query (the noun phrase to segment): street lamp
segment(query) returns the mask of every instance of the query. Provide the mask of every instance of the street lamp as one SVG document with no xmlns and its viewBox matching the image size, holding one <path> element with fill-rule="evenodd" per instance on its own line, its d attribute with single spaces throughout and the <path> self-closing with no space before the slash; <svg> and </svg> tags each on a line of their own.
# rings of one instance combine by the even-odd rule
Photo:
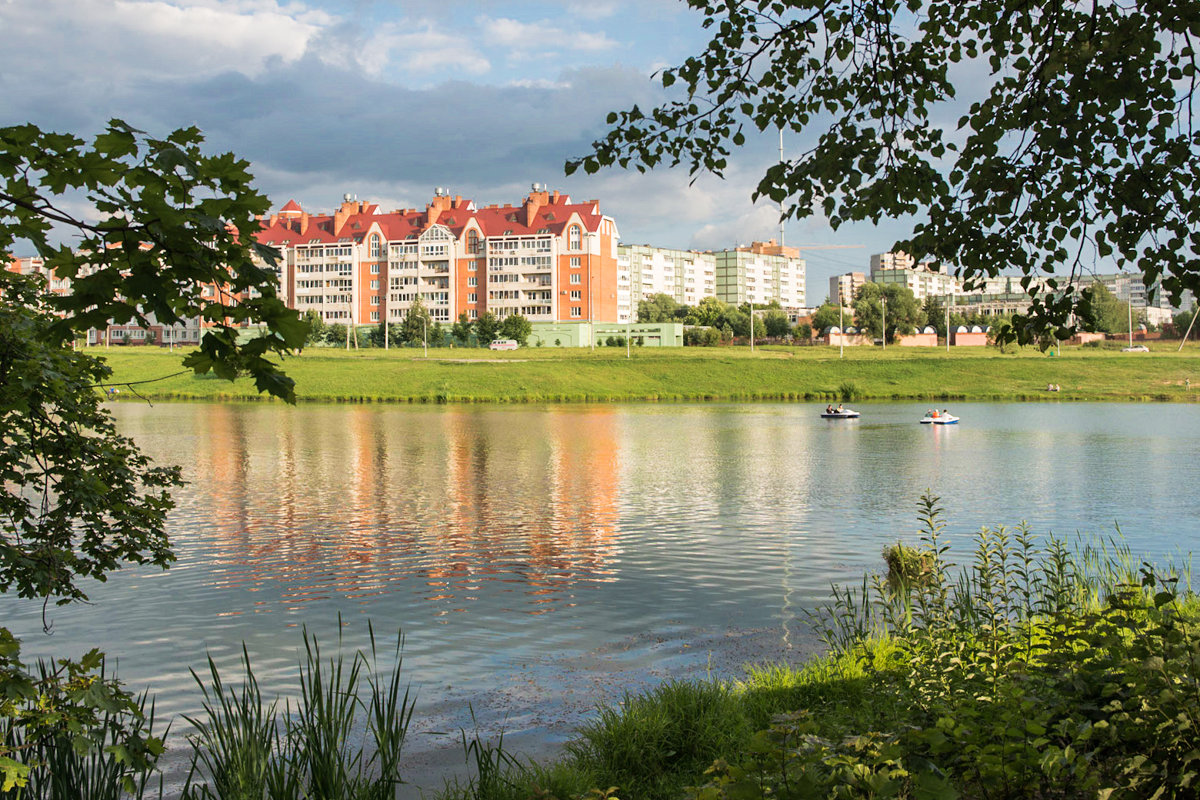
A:
<svg viewBox="0 0 1200 800">
<path fill-rule="evenodd" d="M 882 343 L 883 349 L 886 349 L 886 295 L 881 295 L 882 311 Z"/>
</svg>

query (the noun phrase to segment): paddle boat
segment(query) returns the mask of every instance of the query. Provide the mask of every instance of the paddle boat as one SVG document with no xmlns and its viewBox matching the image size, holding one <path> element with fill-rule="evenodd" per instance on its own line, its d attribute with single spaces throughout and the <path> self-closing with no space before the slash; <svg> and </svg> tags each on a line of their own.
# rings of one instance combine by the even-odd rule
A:
<svg viewBox="0 0 1200 800">
<path fill-rule="evenodd" d="M 959 422 L 959 418 L 953 415 L 943 413 L 937 417 L 931 420 L 932 424 L 941 425 L 956 424 Z"/>
<path fill-rule="evenodd" d="M 840 408 L 832 410 L 827 408 L 821 415 L 822 418 L 831 419 L 853 419 L 861 416 L 860 412 L 849 409 Z"/>
</svg>

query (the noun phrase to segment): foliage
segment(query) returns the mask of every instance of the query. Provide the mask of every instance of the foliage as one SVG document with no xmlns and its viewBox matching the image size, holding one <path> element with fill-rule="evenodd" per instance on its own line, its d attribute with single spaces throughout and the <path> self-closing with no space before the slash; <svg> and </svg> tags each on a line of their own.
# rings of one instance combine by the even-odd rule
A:
<svg viewBox="0 0 1200 800">
<path fill-rule="evenodd" d="M 812 326 L 815 331 L 822 333 L 826 330 L 832 327 L 836 327 L 844 323 L 852 322 L 852 318 L 848 319 L 843 312 L 840 312 L 837 306 L 829 303 L 825 303 L 817 309 L 812 316 Z"/>
<path fill-rule="evenodd" d="M 319 797 L 328 800 L 392 800 L 401 781 L 400 756 L 414 709 L 408 689 L 400 683 L 402 638 L 398 636 L 391 675 L 381 670 L 372 629 L 370 658 L 358 651 L 348 658 L 342 653 L 324 660 L 317 639 L 304 632 L 305 654 L 299 668 L 300 698 L 294 709 L 289 701 L 281 714 L 277 703 L 263 699 L 245 647 L 243 651 L 244 678 L 240 689 L 226 684 L 210 656 L 208 683 L 192 672 L 204 695 L 205 717 L 188 720 L 198 731 L 189 738 L 192 751 L 191 767 L 181 800 L 241 800 L 245 798 L 286 798 Z"/>
<path fill-rule="evenodd" d="M 349 340 L 349 326 L 341 323 L 333 323 L 325 326 L 325 342 L 331 346 L 346 346 Z"/>
<path fill-rule="evenodd" d="M 687 311 L 687 307 L 680 304 L 670 295 L 660 294 L 653 295 L 650 299 L 638 301 L 638 322 L 647 323 L 673 322 L 682 319 Z"/>
<path fill-rule="evenodd" d="M 470 345 L 473 326 L 472 322 L 469 318 L 467 312 L 463 310 L 452 327 L 451 332 L 454 339 L 463 346 Z"/>
<path fill-rule="evenodd" d="M 532 332 L 532 326 L 528 319 L 522 315 L 518 314 L 513 314 L 506 317 L 500 327 L 500 337 L 515 340 L 521 346 L 525 346 L 529 336 Z"/>
<path fill-rule="evenodd" d="M 1196 252 L 1200 239 L 1200 167 L 1191 115 L 1197 67 L 1194 61 L 1196 2 L 1040 2 L 1017 4 L 969 0 L 886 0 L 865 5 L 854 0 L 688 0 L 714 34 L 703 52 L 658 73 L 670 99 L 652 110 L 635 107 L 608 115 L 609 131 L 586 156 L 566 162 L 567 174 L 614 165 L 643 171 L 660 165 L 723 174 L 732 149 L 746 143 L 747 131 L 788 130 L 814 143 L 794 158 L 768 167 L 753 196 L 787 204 L 786 215 L 797 218 L 823 212 L 835 228 L 843 222 L 920 215 L 911 240 L 895 247 L 953 264 L 971 282 L 1014 266 L 1028 278 L 1050 274 L 1049 291 L 1037 293 L 1030 316 L 1015 318 L 1012 333 L 1028 344 L 1050 331 L 1067 339 L 1078 294 L 1064 290 L 1096 258 L 1139 271 L 1147 287 L 1158 282 L 1177 305 L 1185 289 L 1200 291 Z"/>
<path fill-rule="evenodd" d="M 910 288 L 894 284 L 879 284 L 868 281 L 859 287 L 855 295 L 854 310 L 855 325 L 863 332 L 875 338 L 883 338 L 884 317 L 886 314 L 887 340 L 892 341 L 896 334 L 905 334 L 913 332 L 915 326 L 923 321 L 922 310 Z"/>
<path fill-rule="evenodd" d="M 308 326 L 308 332 L 305 340 L 305 344 L 315 344 L 327 342 L 327 326 L 323 319 L 322 315 L 314 309 L 309 309 L 305 312 L 304 321 Z"/>
<path fill-rule="evenodd" d="M 1127 331 L 1129 317 L 1127 303 L 1120 301 L 1103 283 L 1097 282 L 1082 292 L 1083 296 L 1078 311 L 1081 328 L 1086 331 L 1113 333 Z"/>
<path fill-rule="evenodd" d="M 686 327 L 684 331 L 684 346 L 698 346 L 711 347 L 720 344 L 721 338 L 721 334 L 717 329 L 710 327 Z"/>
<path fill-rule="evenodd" d="M 61 603 L 86 599 L 83 580 L 100 580 L 126 562 L 166 566 L 173 558 L 164 531 L 170 489 L 180 484 L 178 469 L 154 467 L 129 439 L 120 436 L 98 399 L 111 374 L 102 360 L 71 349 L 80 334 L 109 322 L 171 325 L 198 318 L 207 324 L 199 348 L 182 362 L 194 372 L 230 379 L 250 374 L 257 390 L 294 402 L 294 383 L 274 361 L 304 345 L 310 329 L 276 297 L 275 251 L 254 243 L 268 200 L 251 187 L 246 163 L 229 154 L 204 156 L 200 133 L 192 127 L 156 140 L 115 119 L 90 145 L 75 136 L 43 132 L 33 125 L 0 128 L 0 255 L 20 242 L 33 248 L 56 278 L 70 280 L 70 294 L 48 294 L 43 280 L 0 272 L 0 494 L 0 592 Z M 19 642 L 0 627 L 0 791 L 35 797 L 68 796 L 107 778 L 133 793 L 133 775 L 152 766 L 161 748 L 140 702 L 104 673 L 101 653 L 39 664 L 35 675 L 19 660 Z M 94 207 L 102 219 L 92 224 L 69 213 L 73 205 Z M 263 335 L 239 341 L 240 327 L 261 322 Z M 69 244 L 55 244 L 57 237 L 74 237 Z"/>
<path fill-rule="evenodd" d="M 490 311 L 486 311 L 476 320 L 475 327 L 475 334 L 480 345 L 485 347 L 489 345 L 499 337 L 500 323 L 494 314 Z"/>
<path fill-rule="evenodd" d="M 762 316 L 761 320 L 764 328 L 765 335 L 769 337 L 780 339 L 785 337 L 791 333 L 791 325 L 786 313 L 784 313 L 781 309 L 773 308 L 767 310 Z"/>
<path fill-rule="evenodd" d="M 921 311 L 922 319 L 918 324 L 922 326 L 932 326 L 939 337 L 945 338 L 947 334 L 946 323 L 946 307 L 937 297 L 929 296 L 923 302 Z"/>
<path fill-rule="evenodd" d="M 402 325 L 401 337 L 404 343 L 415 345 L 421 345 L 429 339 L 429 331 L 432 324 L 431 316 L 419 298 L 413 302 L 405 316 Z"/>
<path fill-rule="evenodd" d="M 133 320 L 147 325 L 147 313 L 168 326 L 198 316 L 209 324 L 198 349 L 183 361 L 199 374 L 210 372 L 231 380 L 241 373 L 253 376 L 258 390 L 292 401 L 295 386 L 271 359 L 303 346 L 309 330 L 294 312 L 276 296 L 275 250 L 255 243 L 260 214 L 269 209 L 269 200 L 252 188 L 246 162 L 227 154 L 208 156 L 201 153 L 202 135 L 194 128 L 177 130 L 163 139 L 154 139 L 116 119 L 89 145 L 73 135 L 42 132 L 32 124 L 0 128 L 0 253 L 9 251 L 18 239 L 29 242 L 57 277 L 71 280 L 71 293 L 46 298 L 49 308 L 61 315 L 46 336 L 63 343 L 88 329 Z M 91 205 L 106 218 L 92 225 L 64 210 L 68 195 L 73 203 Z M 238 343 L 238 325 L 263 322 L 268 334 Z M 52 242 L 64 229 L 77 238 L 70 244 L 57 245 Z"/>
</svg>

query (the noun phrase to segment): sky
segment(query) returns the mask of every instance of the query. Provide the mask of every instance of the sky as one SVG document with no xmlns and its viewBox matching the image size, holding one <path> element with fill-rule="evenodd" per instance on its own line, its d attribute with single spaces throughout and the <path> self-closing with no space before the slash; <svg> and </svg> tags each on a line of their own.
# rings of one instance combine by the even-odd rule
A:
<svg viewBox="0 0 1200 800">
<path fill-rule="evenodd" d="M 559 0 L 555 2 L 322 0 L 0 0 L 0 26 L 9 48 L 0 79 L 0 127 L 31 122 L 45 129 L 94 136 L 114 116 L 156 136 L 192 124 L 202 129 L 210 152 L 231 151 L 251 162 L 257 186 L 278 208 L 293 197 L 311 212 L 331 211 L 346 193 L 379 203 L 383 209 L 424 207 L 438 186 L 483 205 L 519 202 L 535 182 L 569 194 L 576 201 L 599 199 L 601 211 L 614 219 L 624 243 L 688 249 L 721 249 L 779 236 L 778 210 L 767 202 L 751 203 L 751 194 L 766 167 L 778 160 L 778 133 L 751 138 L 733 157 L 723 179 L 703 175 L 692 183 L 685 167 L 640 173 L 615 168 L 567 178 L 562 165 L 604 134 L 606 114 L 638 104 L 647 109 L 665 97 L 653 74 L 702 50 L 707 40 L 701 18 L 680 0 Z M 835 232 L 821 216 L 787 223 L 785 244 L 840 245 L 837 249 L 807 249 L 809 304 L 817 304 L 828 294 L 828 276 L 852 270 L 869 271 L 869 258 L 911 233 L 911 222 L 845 224 Z M 783 145 L 798 152 L 806 143 L 788 135 Z"/>
</svg>

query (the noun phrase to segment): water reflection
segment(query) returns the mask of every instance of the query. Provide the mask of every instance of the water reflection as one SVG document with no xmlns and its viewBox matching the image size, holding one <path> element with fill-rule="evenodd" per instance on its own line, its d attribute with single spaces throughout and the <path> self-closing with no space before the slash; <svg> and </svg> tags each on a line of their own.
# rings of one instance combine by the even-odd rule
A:
<svg viewBox="0 0 1200 800">
<path fill-rule="evenodd" d="M 410 583 L 414 595 L 438 606 L 440 614 L 460 612 L 479 600 L 482 582 L 498 580 L 532 598 L 524 613 L 541 614 L 570 599 L 580 586 L 614 579 L 611 563 L 617 549 L 617 497 L 620 468 L 616 411 L 611 408 L 512 416 L 512 425 L 497 425 L 491 415 L 467 409 L 426 415 L 414 426 L 410 417 L 364 407 L 328 409 L 270 409 L 268 414 L 251 414 L 237 406 L 214 406 L 202 425 L 193 431 L 196 443 L 189 492 L 212 510 L 209 588 L 218 592 L 231 589 L 260 593 L 251 610 L 269 611 L 275 598 L 289 611 L 336 596 L 364 601 Z"/>
</svg>

